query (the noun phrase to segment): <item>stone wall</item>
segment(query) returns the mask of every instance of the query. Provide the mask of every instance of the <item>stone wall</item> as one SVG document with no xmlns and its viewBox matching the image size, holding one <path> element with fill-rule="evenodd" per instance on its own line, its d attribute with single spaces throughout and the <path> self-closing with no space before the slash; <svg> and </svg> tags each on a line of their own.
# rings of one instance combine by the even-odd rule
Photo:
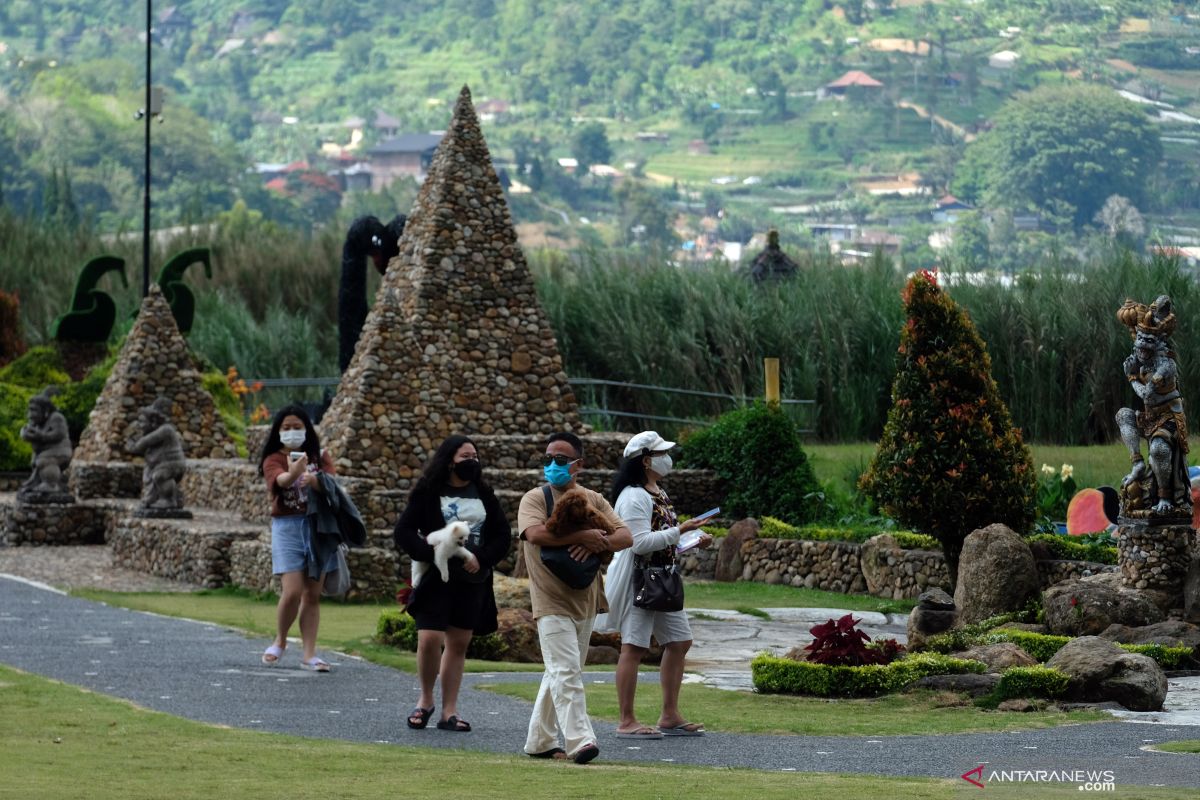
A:
<svg viewBox="0 0 1200 800">
<path fill-rule="evenodd" d="M 96 462 L 73 460 L 68 469 L 69 484 L 77 499 L 82 500 L 97 498 L 125 498 L 140 499 L 142 491 L 142 480 L 143 464 L 116 461 Z"/>
<path fill-rule="evenodd" d="M 347 555 L 347 563 L 351 574 L 352 586 L 345 599 L 353 601 L 384 601 L 394 599 L 397 585 L 397 557 L 394 551 L 371 547 L 350 549 Z M 271 574 L 271 550 L 269 534 L 256 539 L 236 541 L 231 544 L 229 558 L 229 581 L 234 585 L 254 591 L 280 593 L 280 578 Z"/>
<path fill-rule="evenodd" d="M 1077 579 L 1091 575 L 1118 571 L 1118 566 L 1094 562 L 1067 560 L 1051 560 L 1047 559 L 1036 561 L 1042 588 L 1070 579 Z"/>
<path fill-rule="evenodd" d="M 847 593 L 862 593 L 866 591 L 866 583 L 859 565 L 859 545 L 841 542 L 777 539 L 750 539 L 742 545 L 743 571 L 742 579 L 761 582 Z"/>
<path fill-rule="evenodd" d="M 0 544 L 14 546 L 95 545 L 104 543 L 115 526 L 118 518 L 133 511 L 133 503 L 116 500 L 104 501 L 87 501 L 66 505 L 51 504 L 34 505 L 17 502 L 13 494 L 0 495 Z"/>
<path fill-rule="evenodd" d="M 15 492 L 30 476 L 30 471 L 4 471 L 0 472 L 0 493 Z"/>
<path fill-rule="evenodd" d="M 714 580 L 718 549 L 718 541 L 714 542 L 708 549 L 694 548 L 682 554 L 679 558 L 681 570 L 685 576 L 700 580 Z"/>
<path fill-rule="evenodd" d="M 192 520 L 146 519 L 134 517 L 122 517 L 110 537 L 114 564 L 171 579 L 216 588 L 230 583 L 230 549 L 233 542 L 241 540 L 256 540 L 262 533 L 261 526 L 237 522 L 224 515 L 212 512 L 201 512 Z"/>
<path fill-rule="evenodd" d="M 1186 525 L 1153 526 L 1133 524 L 1120 525 L 1117 541 L 1122 586 L 1152 594 L 1156 604 L 1163 610 L 1183 607 L 1184 584 L 1190 567 L 1193 552 L 1200 552 L 1200 533 Z"/>
<path fill-rule="evenodd" d="M 915 598 L 930 587 L 948 588 L 950 579 L 941 552 L 913 550 L 877 546 L 883 536 L 862 544 L 842 542 L 777 539 L 750 539 L 742 547 L 743 568 L 742 579 L 840 592 L 865 593 L 892 599 Z M 1114 571 L 1116 566 L 1079 561 L 1046 560 L 1037 562 L 1042 589 L 1070 577 Z M 709 560 L 715 565 L 716 547 L 684 556 L 683 566 L 686 576 L 709 580 L 714 573 Z"/>
</svg>

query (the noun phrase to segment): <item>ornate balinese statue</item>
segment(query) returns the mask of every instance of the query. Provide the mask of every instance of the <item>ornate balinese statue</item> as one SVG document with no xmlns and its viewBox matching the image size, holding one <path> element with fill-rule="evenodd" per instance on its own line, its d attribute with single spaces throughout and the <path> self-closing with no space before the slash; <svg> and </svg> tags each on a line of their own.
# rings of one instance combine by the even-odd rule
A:
<svg viewBox="0 0 1200 800">
<path fill-rule="evenodd" d="M 1133 351 L 1123 364 L 1125 377 L 1143 404 L 1143 411 L 1123 408 L 1115 415 L 1121 439 L 1129 451 L 1133 467 L 1121 485 L 1121 516 L 1163 524 L 1179 522 L 1189 524 L 1192 518 L 1192 504 L 1186 457 L 1188 450 L 1186 419 L 1178 383 L 1178 370 L 1170 338 L 1176 324 L 1171 299 L 1163 294 L 1149 306 L 1128 299 L 1117 314 L 1118 319 L 1129 328 L 1133 337 Z M 1140 452 L 1143 438 L 1148 443 L 1146 459 Z"/>
<path fill-rule="evenodd" d="M 51 386 L 29 400 L 27 422 L 19 432 L 20 438 L 30 443 L 33 449 L 32 467 L 34 472 L 18 491 L 18 500 L 28 503 L 69 503 L 74 501 L 68 486 L 66 471 L 72 456 L 72 447 L 65 417 L 58 411 L 51 398 L 59 392 L 56 387 Z"/>
<path fill-rule="evenodd" d="M 138 511 L 140 516 L 174 516 L 191 515 L 182 510 L 184 500 L 179 484 L 185 472 L 186 464 L 181 438 L 171 421 L 170 402 L 161 396 L 150 405 L 143 408 L 139 415 L 143 435 L 135 441 L 128 443 L 127 448 L 130 452 L 144 456 L 142 504 Z"/>
</svg>

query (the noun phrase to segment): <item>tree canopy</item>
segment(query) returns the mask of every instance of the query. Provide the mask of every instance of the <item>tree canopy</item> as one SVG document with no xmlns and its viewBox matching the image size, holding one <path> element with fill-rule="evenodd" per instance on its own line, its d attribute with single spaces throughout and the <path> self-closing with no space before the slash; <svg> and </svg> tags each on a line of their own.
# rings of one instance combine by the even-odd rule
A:
<svg viewBox="0 0 1200 800">
<path fill-rule="evenodd" d="M 1162 144 L 1152 121 L 1138 106 L 1106 88 L 1087 85 L 1068 85 L 1041 88 L 1008 102 L 997 115 L 993 129 L 969 146 L 953 190 L 957 196 L 986 201 L 989 206 L 1034 210 L 1078 227 L 1091 222 L 1110 195 L 1119 194 L 1141 206 L 1150 176 L 1162 158 Z"/>
</svg>

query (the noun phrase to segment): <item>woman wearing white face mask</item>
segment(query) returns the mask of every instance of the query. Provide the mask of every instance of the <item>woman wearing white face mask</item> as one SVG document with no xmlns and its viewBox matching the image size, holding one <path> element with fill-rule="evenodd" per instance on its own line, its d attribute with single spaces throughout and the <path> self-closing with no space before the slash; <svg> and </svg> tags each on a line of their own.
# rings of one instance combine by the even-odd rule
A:
<svg viewBox="0 0 1200 800">
<path fill-rule="evenodd" d="M 322 580 L 310 578 L 309 562 L 313 557 L 307 514 L 307 492 L 321 491 L 317 472 L 332 474 L 336 471 L 328 451 L 322 451 L 316 431 L 306 411 L 299 405 L 290 405 L 279 410 L 275 416 L 262 451 L 259 470 L 266 482 L 271 508 L 272 554 L 273 573 L 281 576 L 281 594 L 277 609 L 277 632 L 275 640 L 262 655 L 262 663 L 272 666 L 279 662 L 287 645 L 287 635 L 298 614 L 303 648 L 301 667 L 310 671 L 328 672 L 331 666 L 315 654 Z M 321 574 L 336 569 L 336 555 L 330 562 L 312 571 Z"/>
<path fill-rule="evenodd" d="M 609 495 L 617 514 L 625 521 L 633 535 L 632 548 L 618 552 L 609 567 L 606 585 L 609 609 L 606 627 L 620 631 L 622 644 L 616 674 L 620 715 L 617 738 L 653 738 L 703 735 L 703 724 L 687 721 L 679 712 L 678 701 L 686 654 L 692 643 L 692 635 L 685 611 L 656 611 L 635 606 L 633 582 L 638 566 L 668 566 L 677 562 L 676 547 L 682 534 L 698 529 L 701 523 L 691 520 L 679 524 L 667 493 L 657 483 L 671 472 L 673 462 L 667 451 L 675 445 L 651 430 L 633 436 L 624 449 L 624 458 Z M 659 673 L 663 707 L 655 729 L 638 723 L 634 710 L 638 668 L 653 636 L 664 649 Z M 703 533 L 697 546 L 708 547 L 713 537 Z"/>
</svg>

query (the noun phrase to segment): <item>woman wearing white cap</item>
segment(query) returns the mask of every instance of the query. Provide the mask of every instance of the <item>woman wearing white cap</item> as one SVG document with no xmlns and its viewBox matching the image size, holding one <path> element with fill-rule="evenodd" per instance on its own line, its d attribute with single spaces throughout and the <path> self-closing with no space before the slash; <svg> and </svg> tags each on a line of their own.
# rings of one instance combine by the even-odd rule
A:
<svg viewBox="0 0 1200 800">
<path fill-rule="evenodd" d="M 672 460 L 667 451 L 675 445 L 650 430 L 633 436 L 624 449 L 624 459 L 614 480 L 610 498 L 619 517 L 626 522 L 633 536 L 633 547 L 616 553 L 607 573 L 608 627 L 620 632 L 622 645 L 615 677 L 621 717 L 617 729 L 617 738 L 660 738 L 664 736 L 700 736 L 705 732 L 702 724 L 687 721 L 679 712 L 678 701 L 686 654 L 692 643 L 692 634 L 685 611 L 656 611 L 635 606 L 633 583 L 637 566 L 667 566 L 677 563 L 676 548 L 681 535 L 701 527 L 694 519 L 680 524 L 666 492 L 657 483 L 671 472 Z M 657 728 L 641 725 L 635 716 L 634 703 L 639 666 L 653 635 L 663 649 L 659 675 L 663 701 Z M 697 546 L 708 547 L 713 537 L 703 533 Z"/>
</svg>

